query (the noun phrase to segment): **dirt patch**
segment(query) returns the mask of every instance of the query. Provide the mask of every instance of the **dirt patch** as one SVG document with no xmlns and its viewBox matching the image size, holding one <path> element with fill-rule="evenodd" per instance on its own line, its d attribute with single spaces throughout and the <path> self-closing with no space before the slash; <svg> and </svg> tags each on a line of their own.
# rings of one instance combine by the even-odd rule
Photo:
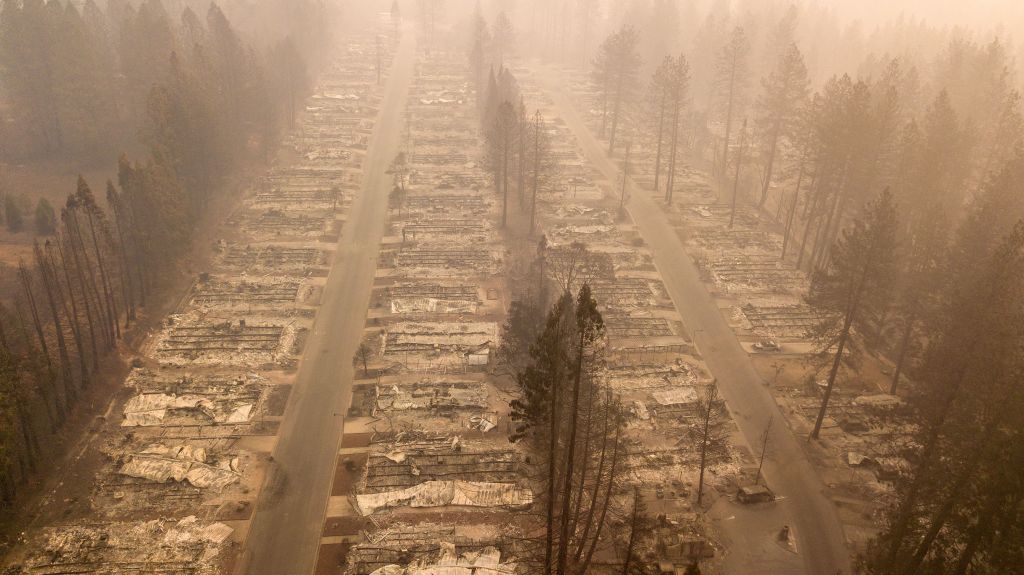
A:
<svg viewBox="0 0 1024 575">
<path fill-rule="evenodd" d="M 128 367 L 117 355 L 102 359 L 100 370 L 93 375 L 93 383 L 86 389 L 62 430 L 56 435 L 49 438 L 40 457 L 39 474 L 29 478 L 28 489 L 24 490 L 23 497 L 11 512 L 3 514 L 0 524 L 0 556 L 7 551 L 7 547 L 26 526 L 51 523 L 55 521 L 88 515 L 93 476 L 106 462 L 104 455 L 95 447 L 96 438 L 109 432 L 120 424 L 119 407 L 131 393 L 121 386 Z M 104 414 L 108 406 L 112 406 L 109 419 Z"/>
<path fill-rule="evenodd" d="M 294 341 L 290 353 L 296 356 L 300 356 L 304 348 L 309 336 L 309 330 L 305 328 L 299 328 L 296 333 Z"/>
<path fill-rule="evenodd" d="M 368 453 L 360 453 L 358 454 L 342 455 L 338 459 L 334 476 L 334 481 L 331 493 L 332 496 L 343 496 L 348 495 L 353 492 L 353 488 L 358 481 L 366 464 L 368 457 Z"/>
<path fill-rule="evenodd" d="M 250 435 L 271 436 L 276 436 L 280 427 L 280 422 L 276 421 L 259 421 L 254 423 Z"/>
<path fill-rule="evenodd" d="M 223 504 L 216 508 L 213 517 L 218 521 L 241 521 L 250 519 L 254 511 L 253 506 L 249 501 L 241 500 L 243 501 L 231 501 Z"/>
<path fill-rule="evenodd" d="M 373 523 L 366 518 L 354 516 L 348 517 L 328 517 L 325 522 L 322 536 L 326 537 L 335 536 L 346 536 L 357 535 L 361 531 L 370 529 Z"/>
<path fill-rule="evenodd" d="M 336 575 L 342 572 L 343 568 L 346 563 L 351 544 L 346 542 L 334 544 L 325 544 L 320 546 L 315 575 Z"/>
<path fill-rule="evenodd" d="M 266 414 L 269 416 L 281 416 L 284 414 L 292 388 L 291 384 L 274 386 L 270 391 L 266 400 Z"/>
<path fill-rule="evenodd" d="M 265 484 L 261 493 L 260 505 L 264 507 L 273 507 L 278 503 L 287 488 L 288 480 L 287 473 L 275 462 L 271 462 L 268 470 Z"/>
<path fill-rule="evenodd" d="M 354 448 L 369 447 L 370 443 L 371 435 L 370 433 L 345 433 L 342 438 L 340 448 Z"/>
</svg>

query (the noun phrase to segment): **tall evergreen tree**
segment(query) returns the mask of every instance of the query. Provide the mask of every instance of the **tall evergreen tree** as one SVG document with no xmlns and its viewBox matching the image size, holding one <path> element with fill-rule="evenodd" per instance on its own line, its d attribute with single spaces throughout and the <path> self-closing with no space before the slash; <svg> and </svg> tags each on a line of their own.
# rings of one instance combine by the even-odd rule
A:
<svg viewBox="0 0 1024 575">
<path fill-rule="evenodd" d="M 15 198 L 11 195 L 7 194 L 4 199 L 4 215 L 6 224 L 9 231 L 15 233 L 21 232 L 24 228 L 24 222 L 21 207 Z"/>
<path fill-rule="evenodd" d="M 727 169 L 733 123 L 736 117 L 740 115 L 745 107 L 749 77 L 749 43 L 744 28 L 737 26 L 733 30 L 727 42 L 722 48 L 717 58 L 715 74 L 715 91 L 717 106 L 723 122 L 724 140 L 720 171 L 723 175 Z"/>
<path fill-rule="evenodd" d="M 53 208 L 46 198 L 39 198 L 35 210 L 35 232 L 39 235 L 52 235 L 56 230 L 56 214 Z"/>
<path fill-rule="evenodd" d="M 506 227 L 508 220 L 508 202 L 510 173 L 514 151 L 518 117 L 512 104 L 508 101 L 504 101 L 499 105 L 495 117 L 486 134 L 486 163 L 494 178 L 495 188 L 502 197 L 502 208 L 501 227 Z"/>
<path fill-rule="evenodd" d="M 506 58 L 514 52 L 515 40 L 515 32 L 511 22 L 504 11 L 500 11 L 495 20 L 493 27 L 493 37 L 491 43 L 491 47 L 493 51 L 494 61 L 500 66 L 504 66 L 506 62 Z"/>
<path fill-rule="evenodd" d="M 132 108 L 136 111 L 136 117 L 143 117 L 146 106 L 146 101 L 151 87 L 166 78 L 170 72 L 171 55 L 176 49 L 176 40 L 170 19 L 161 0 L 144 0 L 136 10 L 128 6 L 124 12 L 123 20 L 120 24 L 119 48 L 121 71 L 125 78 L 129 89 Z"/>
<path fill-rule="evenodd" d="M 896 352 L 896 361 L 889 393 L 895 394 L 907 360 L 914 358 L 923 319 L 933 316 L 944 289 L 943 271 L 948 253 L 948 219 L 938 206 L 934 206 L 920 220 L 904 243 L 901 260 L 902 273 L 898 281 L 899 292 L 896 302 L 896 323 L 900 331 Z"/>
<path fill-rule="evenodd" d="M 781 146 L 790 145 L 793 141 L 799 115 L 808 96 L 809 84 L 806 67 L 801 53 L 795 44 L 791 44 L 781 56 L 772 72 L 762 80 L 762 92 L 757 100 L 758 114 L 756 124 L 759 145 L 764 164 L 759 204 L 762 208 L 767 200 Z"/>
<path fill-rule="evenodd" d="M 1021 441 L 1024 428 L 1024 395 L 1018 381 L 1024 367 L 1024 358 L 1019 343 L 1024 334 L 1020 326 L 1024 308 L 1024 223 L 1019 223 L 990 253 L 979 253 L 980 273 L 961 277 L 961 287 L 941 312 L 940 329 L 934 335 L 919 373 L 919 384 L 911 399 L 916 424 L 910 470 L 897 484 L 897 502 L 888 512 L 883 530 L 861 559 L 862 571 L 873 574 L 954 573 L 983 573 L 1014 572 L 1024 554 L 1019 542 L 1024 486 L 1020 481 Z"/>
<path fill-rule="evenodd" d="M 673 62 L 669 72 L 669 84 L 668 93 L 669 111 L 668 126 L 669 130 L 668 151 L 668 161 L 665 197 L 666 203 L 671 204 L 676 185 L 677 164 L 683 151 L 681 144 L 687 107 L 689 103 L 689 64 L 681 53 Z"/>
<path fill-rule="evenodd" d="M 614 153 L 617 131 L 619 126 L 624 120 L 636 94 L 638 86 L 637 78 L 641 61 L 637 49 L 639 38 L 637 31 L 629 26 L 625 26 L 608 36 L 599 48 L 597 56 L 593 63 L 592 78 L 602 102 L 602 135 L 604 135 L 608 120 L 612 120 L 608 131 L 609 143 L 609 155 Z"/>
<path fill-rule="evenodd" d="M 821 318 L 812 334 L 823 356 L 831 355 L 831 363 L 821 404 L 811 437 L 818 438 L 838 372 L 846 354 L 853 351 L 852 336 L 855 328 L 861 331 L 869 330 L 882 310 L 887 307 L 893 280 L 894 253 L 896 247 L 897 217 L 892 195 L 886 190 L 866 206 L 863 214 L 852 222 L 833 247 L 828 265 L 814 273 L 807 301 Z"/>
<path fill-rule="evenodd" d="M 517 424 L 510 441 L 525 441 L 540 461 L 540 487 L 545 505 L 545 531 L 536 560 L 545 573 L 587 573 L 612 506 L 623 454 L 621 408 L 598 376 L 603 362 L 603 321 L 585 283 L 576 299 L 567 291 L 549 313 L 544 327 L 530 351 L 530 360 L 517 377 L 523 397 L 512 402 L 511 417 Z"/>
<path fill-rule="evenodd" d="M 490 61 L 488 55 L 491 49 L 493 41 L 487 22 L 482 15 L 478 4 L 475 10 L 471 26 L 471 35 L 468 55 L 470 72 L 470 78 L 478 91 L 485 90 L 485 74 Z"/>
</svg>

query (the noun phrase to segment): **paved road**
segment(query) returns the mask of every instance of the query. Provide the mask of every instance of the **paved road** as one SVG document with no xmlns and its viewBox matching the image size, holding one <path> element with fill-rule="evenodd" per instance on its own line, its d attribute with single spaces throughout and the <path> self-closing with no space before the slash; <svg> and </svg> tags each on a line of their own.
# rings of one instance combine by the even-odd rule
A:
<svg viewBox="0 0 1024 575">
<path fill-rule="evenodd" d="M 363 187 L 352 207 L 337 248 L 315 323 L 307 342 L 295 384 L 273 454 L 276 466 L 265 482 L 238 572 L 247 575 L 308 575 L 313 572 L 341 434 L 342 413 L 347 409 L 354 372 L 351 361 L 363 333 L 384 225 L 391 180 L 385 173 L 399 146 L 403 113 L 413 72 L 415 41 L 407 32 L 398 49 L 364 165 Z"/>
<path fill-rule="evenodd" d="M 831 575 L 851 572 L 850 556 L 836 509 L 824 493 L 824 486 L 800 444 L 803 438 L 795 438 L 784 423 L 780 410 L 703 283 L 695 266 L 686 254 L 684 246 L 664 214 L 663 208 L 652 199 L 651 194 L 630 183 L 631 198 L 627 204 L 627 208 L 653 255 L 667 289 L 713 376 L 717 378 L 720 390 L 748 444 L 757 452 L 770 417 L 774 417 L 763 473 L 769 485 L 783 500 L 762 510 L 776 517 L 775 526 L 789 525 L 795 530 L 798 550 L 803 559 L 803 572 L 809 575 Z M 587 157 L 610 182 L 621 181 L 618 168 L 605 154 L 605 147 L 591 133 L 575 110 L 563 88 L 554 82 L 548 82 L 547 88 L 560 115 L 577 137 Z M 730 553 L 745 553 L 740 547 Z"/>
</svg>

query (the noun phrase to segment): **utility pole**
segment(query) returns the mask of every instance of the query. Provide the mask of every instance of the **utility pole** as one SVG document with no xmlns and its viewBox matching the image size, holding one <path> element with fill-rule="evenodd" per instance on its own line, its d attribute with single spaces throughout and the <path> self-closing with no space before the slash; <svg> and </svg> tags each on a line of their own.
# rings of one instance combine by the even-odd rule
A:
<svg viewBox="0 0 1024 575">
<path fill-rule="evenodd" d="M 763 434 L 762 447 L 762 451 L 758 468 L 755 480 L 755 486 L 759 483 L 769 437 L 769 433 L 773 423 L 774 414 L 772 414 Z"/>
<path fill-rule="evenodd" d="M 740 138 L 740 142 L 737 159 L 733 190 L 732 201 L 729 224 L 729 229 L 732 229 L 734 223 L 738 192 L 739 180 L 743 159 L 748 120 L 744 119 L 741 130 Z"/>
</svg>

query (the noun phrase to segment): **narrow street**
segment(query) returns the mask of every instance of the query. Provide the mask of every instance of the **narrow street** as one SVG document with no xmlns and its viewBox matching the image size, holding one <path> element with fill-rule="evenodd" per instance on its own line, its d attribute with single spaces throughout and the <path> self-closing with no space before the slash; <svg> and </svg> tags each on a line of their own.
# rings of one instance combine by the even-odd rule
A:
<svg viewBox="0 0 1024 575">
<path fill-rule="evenodd" d="M 630 198 L 626 206 L 652 253 L 665 284 L 692 337 L 713 375 L 747 444 L 756 452 L 770 419 L 774 417 L 763 474 L 779 500 L 765 507 L 734 513 L 724 530 L 736 532 L 727 560 L 729 572 L 742 573 L 767 572 L 789 574 L 800 567 L 800 561 L 770 541 L 785 524 L 795 532 L 802 572 L 811 575 L 829 575 L 851 572 L 851 563 L 842 527 L 835 508 L 824 492 L 825 488 L 800 444 L 806 438 L 796 438 L 782 423 L 784 419 L 772 396 L 702 282 L 696 268 L 662 210 L 649 193 L 630 182 Z M 606 155 L 604 145 L 591 134 L 562 87 L 542 68 L 547 88 L 557 112 L 577 137 L 588 158 L 610 182 L 620 181 L 620 170 Z"/>
<path fill-rule="evenodd" d="M 323 295 L 323 301 L 300 363 L 298 377 L 273 454 L 275 467 L 268 475 L 237 572 L 250 575 L 308 575 L 313 570 L 339 442 L 353 377 L 352 358 L 360 340 L 367 311 L 388 202 L 391 178 L 385 173 L 399 146 L 404 108 L 414 69 L 415 39 L 408 30 L 397 51 L 365 161 L 362 187 L 339 241 Z"/>
</svg>

